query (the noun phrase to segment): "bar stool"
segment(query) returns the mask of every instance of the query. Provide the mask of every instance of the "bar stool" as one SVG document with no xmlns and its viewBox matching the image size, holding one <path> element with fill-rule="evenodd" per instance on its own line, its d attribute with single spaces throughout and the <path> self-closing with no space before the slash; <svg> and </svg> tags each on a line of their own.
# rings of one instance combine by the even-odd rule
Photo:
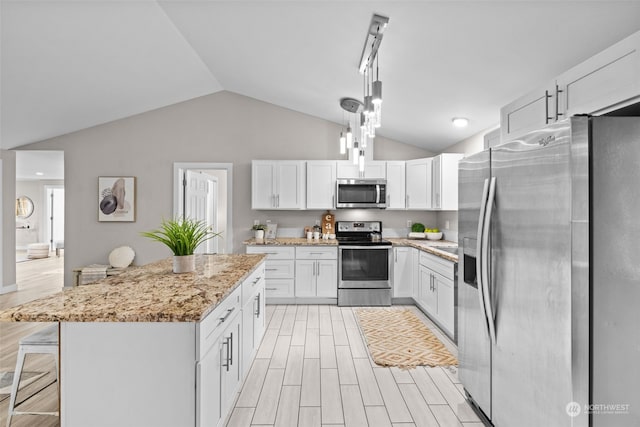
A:
<svg viewBox="0 0 640 427">
<path fill-rule="evenodd" d="M 8 409 L 7 427 L 10 427 L 13 415 L 47 415 L 60 416 L 58 411 L 53 412 L 19 411 L 15 411 L 15 403 L 25 358 L 26 355 L 31 353 L 46 354 L 51 354 L 55 357 L 56 371 L 56 377 L 58 385 L 58 395 L 59 393 L 59 379 L 58 372 L 59 368 L 58 351 L 58 325 L 54 324 L 39 331 L 25 337 L 20 340 L 15 371 L 11 390 L 10 401 Z"/>
</svg>

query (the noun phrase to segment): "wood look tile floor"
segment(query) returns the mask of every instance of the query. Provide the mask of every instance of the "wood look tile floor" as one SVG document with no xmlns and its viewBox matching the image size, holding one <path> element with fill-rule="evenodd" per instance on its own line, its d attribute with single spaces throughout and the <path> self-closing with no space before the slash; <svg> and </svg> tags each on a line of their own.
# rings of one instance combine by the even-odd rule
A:
<svg viewBox="0 0 640 427">
<path fill-rule="evenodd" d="M 64 258 L 53 255 L 48 258 L 32 260 L 16 264 L 16 280 L 18 287 L 18 291 L 0 295 L 0 309 L 7 308 L 58 292 L 63 288 L 63 274 Z M 19 390 L 17 402 L 24 401 L 18 410 L 23 411 L 55 411 L 58 407 L 58 393 L 55 378 L 55 364 L 53 358 L 49 355 L 30 354 L 26 356 L 23 371 L 46 372 L 46 375 L 33 383 Z M 16 322 L 16 323 L 0 322 L 0 372 L 14 371 L 17 356 L 18 344 L 20 339 L 51 324 L 49 323 Z M 42 415 L 19 415 L 12 418 L 11 427 L 59 427 L 59 417 Z M 9 400 L 9 394 L 0 394 L 0 426 L 6 426 Z"/>
<path fill-rule="evenodd" d="M 292 426 L 315 427 L 326 426 L 451 427 L 479 427 L 484 426 L 466 401 L 454 367 L 419 367 L 409 370 L 380 367 L 371 360 L 352 308 L 321 305 L 267 305 L 267 330 L 226 426 L 231 427 L 258 426 Z M 412 306 L 405 306 L 418 315 L 456 357 L 457 348 L 420 310 Z"/>
<path fill-rule="evenodd" d="M 280 306 L 267 306 L 267 331 L 226 425 L 230 427 L 249 426 L 395 426 L 481 427 L 482 424 L 466 402 L 454 368 L 418 368 L 406 371 L 394 368 L 378 367 L 370 358 L 352 309 L 333 306 Z M 9 307 L 57 292 L 62 288 L 63 258 L 52 257 L 17 264 L 18 292 L 0 296 L 0 309 Z M 44 377 L 21 390 L 18 400 L 26 399 L 20 410 L 55 410 L 58 404 L 53 361 L 49 356 L 30 355 L 25 362 L 25 371 L 48 372 Z M 49 324 L 43 323 L 0 323 L 0 371 L 14 371 L 18 342 L 21 338 Z M 12 427 L 56 427 L 60 425 L 58 416 L 24 415 L 13 418 Z M 406 306 L 416 313 L 449 349 L 456 356 L 458 350 L 416 307 Z M 0 426 L 6 426 L 8 395 L 0 395 Z"/>
</svg>

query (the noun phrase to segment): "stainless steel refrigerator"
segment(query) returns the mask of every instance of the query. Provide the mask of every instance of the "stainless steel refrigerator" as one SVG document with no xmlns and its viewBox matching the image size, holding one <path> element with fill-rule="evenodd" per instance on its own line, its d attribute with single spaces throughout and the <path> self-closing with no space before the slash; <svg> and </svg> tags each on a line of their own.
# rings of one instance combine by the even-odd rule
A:
<svg viewBox="0 0 640 427">
<path fill-rule="evenodd" d="M 463 159 L 459 165 L 459 245 L 463 256 L 459 263 L 458 305 L 459 325 L 459 376 L 468 397 L 496 427 L 582 426 L 617 427 L 640 426 L 640 232 L 640 117 L 572 117 L 515 140 Z"/>
</svg>

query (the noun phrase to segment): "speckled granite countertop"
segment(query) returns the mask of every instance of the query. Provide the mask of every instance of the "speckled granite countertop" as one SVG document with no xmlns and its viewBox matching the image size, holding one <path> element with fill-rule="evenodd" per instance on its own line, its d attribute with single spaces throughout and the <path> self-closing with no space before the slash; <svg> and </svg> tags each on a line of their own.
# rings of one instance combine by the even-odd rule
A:
<svg viewBox="0 0 640 427">
<path fill-rule="evenodd" d="M 201 320 L 209 313 L 247 277 L 254 271 L 266 256 L 260 254 L 252 255 L 196 255 L 196 273 L 172 274 L 172 259 L 170 258 L 131 269 L 119 275 L 104 279 L 96 283 L 67 289 L 51 296 L 32 301 L 0 312 L 0 321 L 14 321 L 51 322 L 58 321 L 81 322 L 193 322 Z"/>
<path fill-rule="evenodd" d="M 401 238 L 388 238 L 384 237 L 384 239 L 392 242 L 394 246 L 410 246 L 441 257 L 452 262 L 458 262 L 458 256 L 442 250 L 438 249 L 440 247 L 457 248 L 457 243 L 452 241 L 442 240 L 435 241 L 431 240 L 424 240 Z M 258 242 L 254 239 L 250 239 L 243 242 L 245 245 L 254 246 L 264 245 L 269 246 L 306 246 L 310 245 L 331 246 L 337 246 L 337 240 L 315 240 L 317 239 L 309 240 L 305 238 L 278 238 Z"/>
<path fill-rule="evenodd" d="M 423 240 L 400 238 L 389 238 L 385 240 L 391 241 L 394 246 L 410 246 L 438 256 L 447 260 L 458 263 L 458 256 L 439 249 L 444 247 L 449 248 L 457 248 L 458 244 L 455 242 L 444 240 L 440 240 L 436 241 L 432 240 Z"/>
<path fill-rule="evenodd" d="M 243 242 L 245 245 L 256 246 L 261 245 L 296 246 L 337 246 L 337 240 L 333 239 L 317 239 L 295 238 L 286 238 L 268 239 L 259 242 L 252 238 Z"/>
</svg>

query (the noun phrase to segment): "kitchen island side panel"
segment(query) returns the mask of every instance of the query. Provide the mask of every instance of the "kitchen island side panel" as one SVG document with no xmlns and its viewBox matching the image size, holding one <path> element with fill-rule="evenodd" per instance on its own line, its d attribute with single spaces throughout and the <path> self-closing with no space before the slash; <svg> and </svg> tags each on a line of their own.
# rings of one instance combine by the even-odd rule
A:
<svg viewBox="0 0 640 427">
<path fill-rule="evenodd" d="M 60 335 L 61 427 L 96 427 L 129 426 L 134 427 L 151 426 L 156 427 L 195 426 L 195 416 L 196 322 L 126 322 L 60 322 Z"/>
</svg>

